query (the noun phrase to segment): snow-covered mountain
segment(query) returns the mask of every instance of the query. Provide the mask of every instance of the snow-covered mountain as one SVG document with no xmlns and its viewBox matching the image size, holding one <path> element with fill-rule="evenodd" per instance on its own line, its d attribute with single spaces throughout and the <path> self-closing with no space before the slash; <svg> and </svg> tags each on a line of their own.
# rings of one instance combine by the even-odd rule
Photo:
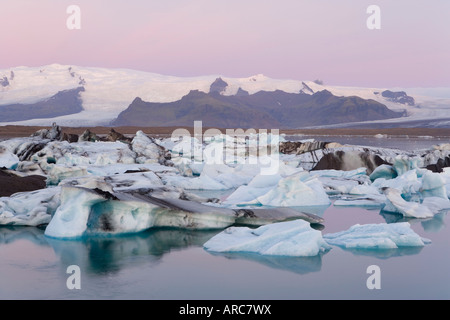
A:
<svg viewBox="0 0 450 320">
<path fill-rule="evenodd" d="M 330 86 L 311 81 L 276 79 L 272 79 L 260 74 L 246 78 L 233 78 L 220 75 L 213 75 L 193 77 L 177 77 L 126 69 L 112 69 L 53 64 L 40 67 L 16 67 L 0 70 L 0 108 L 15 105 L 30 105 L 54 98 L 58 93 L 83 87 L 85 90 L 78 90 L 82 103 L 83 111 L 52 118 L 31 119 L 22 121 L 4 121 L 0 117 L 0 125 L 12 124 L 27 125 L 48 125 L 54 122 L 64 126 L 85 126 L 108 125 L 138 97 L 147 102 L 172 102 L 180 99 L 192 90 L 197 90 L 208 93 L 213 83 L 219 78 L 224 82 L 217 83 L 220 94 L 229 96 L 243 93 L 253 94 L 260 91 L 272 91 L 279 90 L 289 93 L 313 94 L 320 91 L 327 90 L 337 96 L 356 96 L 366 99 L 372 99 L 385 105 L 393 111 L 405 111 L 406 117 L 389 120 L 379 120 L 371 123 L 392 123 L 420 121 L 439 121 L 444 126 L 450 123 L 450 95 L 444 96 L 424 95 L 425 90 L 393 88 L 370 88 Z M 384 94 L 388 89 L 394 92 L 405 91 L 406 100 L 395 96 Z M 414 100 L 413 105 L 404 102 Z"/>
</svg>

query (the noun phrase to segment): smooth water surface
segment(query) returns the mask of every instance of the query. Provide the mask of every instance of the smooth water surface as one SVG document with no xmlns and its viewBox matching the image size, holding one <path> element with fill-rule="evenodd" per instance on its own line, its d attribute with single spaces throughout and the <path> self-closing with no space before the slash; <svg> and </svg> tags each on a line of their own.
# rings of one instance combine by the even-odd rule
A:
<svg viewBox="0 0 450 320">
<path fill-rule="evenodd" d="M 450 143 L 449 139 L 445 137 L 438 137 L 426 136 L 410 138 L 406 135 L 402 136 L 388 136 L 377 138 L 373 136 L 334 136 L 320 135 L 322 136 L 304 135 L 296 135 L 290 136 L 291 135 L 284 137 L 288 140 L 297 141 L 309 139 L 314 139 L 318 141 L 337 142 L 343 144 L 383 148 L 388 148 L 410 151 L 430 149 L 435 145 Z"/>
<path fill-rule="evenodd" d="M 89 239 L 82 241 L 68 241 L 45 238 L 42 229 L 26 227 L 16 228 L 0 227 L 0 299 L 244 299 L 261 299 L 282 300 L 305 299 L 450 299 L 450 257 L 449 253 L 450 233 L 448 227 L 449 219 L 447 213 L 442 213 L 429 220 L 410 220 L 413 229 L 421 236 L 429 239 L 433 242 L 421 248 L 407 248 L 392 250 L 380 250 L 346 251 L 336 246 L 321 256 L 303 258 L 273 257 L 239 254 L 211 254 L 202 248 L 203 243 L 220 231 L 184 231 L 172 229 L 159 229 L 122 237 Z M 392 215 L 382 216 L 380 212 L 358 208 L 339 208 L 331 206 L 324 212 L 325 226 L 321 233 L 335 232 L 346 229 L 356 223 L 376 223 L 397 221 L 401 217 Z M 366 268 L 371 265 L 379 265 L 381 272 L 381 289 L 368 290 L 366 284 L 369 275 Z M 68 289 L 66 282 L 71 275 L 66 272 L 69 265 L 80 266 L 81 289 Z"/>
</svg>

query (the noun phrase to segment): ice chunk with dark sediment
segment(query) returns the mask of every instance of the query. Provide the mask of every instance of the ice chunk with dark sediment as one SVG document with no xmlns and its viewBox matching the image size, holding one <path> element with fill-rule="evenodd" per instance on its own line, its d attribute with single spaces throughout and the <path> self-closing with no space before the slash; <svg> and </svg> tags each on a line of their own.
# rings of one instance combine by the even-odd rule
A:
<svg viewBox="0 0 450 320">
<path fill-rule="evenodd" d="M 34 226 L 44 225 L 49 223 L 53 214 L 59 206 L 60 202 L 59 194 L 60 188 L 58 187 L 52 188 L 42 189 L 34 191 L 17 193 L 9 197 L 0 197 L 0 225 Z"/>
<path fill-rule="evenodd" d="M 114 192 L 111 186 L 103 179 L 98 177 L 94 179 L 86 178 L 81 181 L 77 181 L 78 185 L 69 183 L 61 186 L 61 203 L 47 227 L 45 234 L 50 237 L 59 238 L 78 238 L 88 235 L 133 233 L 138 232 L 154 227 L 171 227 L 201 230 L 202 229 L 223 229 L 235 223 L 251 224 L 255 225 L 297 218 L 303 219 L 314 223 L 320 223 L 324 220 L 317 216 L 292 210 L 288 208 L 258 209 L 242 211 L 210 205 L 206 205 L 199 202 L 179 198 L 187 196 L 183 193 L 177 196 L 175 191 L 161 187 L 150 190 L 130 190 L 126 192 Z"/>
</svg>

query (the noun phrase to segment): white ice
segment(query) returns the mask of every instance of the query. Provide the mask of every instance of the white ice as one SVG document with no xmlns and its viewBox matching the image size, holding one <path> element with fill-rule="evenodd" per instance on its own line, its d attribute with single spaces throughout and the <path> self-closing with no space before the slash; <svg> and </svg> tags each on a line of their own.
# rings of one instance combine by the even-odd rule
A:
<svg viewBox="0 0 450 320">
<path fill-rule="evenodd" d="M 386 205 L 383 209 L 385 211 L 392 212 L 396 212 L 401 214 L 406 217 L 415 218 L 430 218 L 434 216 L 434 212 L 430 208 L 425 205 L 418 202 L 408 201 L 402 198 L 401 192 L 398 189 L 388 188 L 383 191 L 387 198 Z"/>
<path fill-rule="evenodd" d="M 324 234 L 323 237 L 328 244 L 350 249 L 395 249 L 401 247 L 406 247 L 423 246 L 431 241 L 421 237 L 411 229 L 410 224 L 407 222 L 388 224 L 384 223 L 376 224 L 367 224 L 363 225 L 357 224 L 351 227 L 347 230 L 335 233 Z"/>
<path fill-rule="evenodd" d="M 16 155 L 11 152 L 7 151 L 6 148 L 5 148 L 0 145 L 0 168 L 3 168 L 10 169 L 14 167 L 19 163 L 19 159 Z"/>
<path fill-rule="evenodd" d="M 57 209 L 60 203 L 60 199 L 59 194 L 60 190 L 59 186 L 54 188 L 48 188 L 30 192 L 17 193 L 9 197 L 0 197 L 0 225 L 12 225 L 35 226 L 47 224 L 49 223 L 53 214 Z"/>
<path fill-rule="evenodd" d="M 314 256 L 327 251 L 331 248 L 324 240 L 320 231 L 312 229 L 307 221 L 299 220 L 294 220 L 292 221 L 276 223 L 265 225 L 256 229 L 244 227 L 230 227 L 213 237 L 204 244 L 205 249 L 212 252 L 242 252 L 276 256 Z"/>
<path fill-rule="evenodd" d="M 277 184 L 272 187 L 269 191 L 265 192 L 267 188 L 254 188 L 250 187 L 245 189 L 246 192 L 250 192 L 258 196 L 251 201 L 240 203 L 240 204 L 269 206 L 278 207 L 311 206 L 321 206 L 328 205 L 331 203 L 328 196 L 325 191 L 321 182 L 316 178 L 312 176 L 306 171 L 300 171 L 300 172 L 287 176 L 279 180 Z M 232 194 L 230 197 L 233 202 L 244 200 L 243 198 Z M 240 194 L 245 190 L 238 190 L 234 191 Z"/>
</svg>

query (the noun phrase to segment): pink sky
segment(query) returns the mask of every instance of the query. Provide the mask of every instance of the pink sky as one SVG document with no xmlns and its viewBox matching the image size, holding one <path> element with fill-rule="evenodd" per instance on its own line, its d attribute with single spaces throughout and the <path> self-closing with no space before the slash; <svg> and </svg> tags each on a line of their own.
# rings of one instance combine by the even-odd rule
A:
<svg viewBox="0 0 450 320">
<path fill-rule="evenodd" d="M 437 87 L 450 86 L 450 1 L 446 0 L 371 0 L 280 0 L 276 1 L 258 0 L 188 0 L 153 1 L 145 0 L 70 1 L 62 0 L 8 0 L 0 5 L 1 30 L 0 35 L 0 69 L 18 66 L 37 66 L 54 63 L 96 67 L 127 68 L 178 76 L 189 76 L 218 74 L 231 77 L 246 77 L 261 73 L 273 78 L 307 80 L 321 79 L 326 83 L 336 85 L 411 87 Z M 381 7 L 381 30 L 369 30 L 366 26 L 367 6 L 375 4 Z M 73 3 L 81 8 L 81 30 L 68 30 L 66 26 L 67 15 L 66 8 Z"/>
</svg>

